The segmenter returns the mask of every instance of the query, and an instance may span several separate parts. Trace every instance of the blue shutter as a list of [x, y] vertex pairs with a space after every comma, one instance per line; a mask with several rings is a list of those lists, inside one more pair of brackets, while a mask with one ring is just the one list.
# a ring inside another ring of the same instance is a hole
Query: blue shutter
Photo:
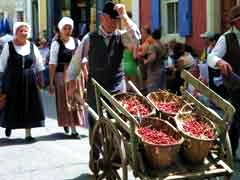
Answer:
[[160, 8], [160, 0], [151, 0], [151, 11], [152, 9], [151, 18], [151, 27], [152, 31], [153, 31], [160, 28], [161, 23], [159, 22], [161, 21], [160, 10], [161, 6]]
[[178, 27], [180, 36], [185, 37], [191, 35], [192, 31], [192, 0], [178, 0]]
[[3, 20], [0, 20], [0, 36], [3, 32]]

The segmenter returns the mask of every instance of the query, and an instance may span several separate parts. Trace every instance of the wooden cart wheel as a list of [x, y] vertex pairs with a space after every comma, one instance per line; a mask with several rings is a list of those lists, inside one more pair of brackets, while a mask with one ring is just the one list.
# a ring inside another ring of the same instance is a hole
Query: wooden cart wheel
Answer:
[[121, 136], [118, 131], [113, 125], [110, 120], [105, 118], [101, 118], [96, 124], [93, 129], [91, 140], [90, 160], [89, 165], [96, 178], [100, 180], [102, 179], [113, 180], [117, 179], [118, 180], [127, 180], [128, 175], [127, 168], [127, 161], [125, 149], [123, 141]]

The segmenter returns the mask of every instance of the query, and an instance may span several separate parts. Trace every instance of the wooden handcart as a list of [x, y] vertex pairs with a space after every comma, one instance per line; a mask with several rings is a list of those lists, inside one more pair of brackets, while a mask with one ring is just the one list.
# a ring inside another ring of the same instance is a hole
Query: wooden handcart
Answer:
[[[215, 124], [218, 131], [218, 140], [216, 143], [217, 148], [213, 149], [211, 152], [201, 165], [196, 165], [194, 166], [186, 164], [181, 160], [169, 167], [155, 170], [148, 167], [146, 164], [142, 154], [142, 145], [134, 130], [139, 126], [138, 120], [122, 107], [120, 103], [93, 79], [92, 80], [95, 89], [97, 108], [97, 112], [93, 111], [91, 107], [88, 107], [89, 112], [96, 120], [90, 139], [90, 146], [91, 144], [89, 167], [97, 179], [105, 179], [109, 180], [120, 179], [127, 180], [129, 176], [129, 168], [131, 167], [134, 177], [142, 179], [163, 179], [167, 180], [178, 179], [206, 179], [214, 177], [223, 177], [226, 179], [230, 179], [233, 172], [232, 167], [232, 160], [231, 147], [228, 132], [229, 124], [231, 123], [231, 119], [235, 111], [234, 107], [230, 103], [219, 96], [198, 80], [192, 76], [188, 71], [182, 71], [182, 77], [185, 81], [182, 91], [183, 98], [195, 104], [196, 107], [201, 109]], [[225, 112], [223, 119], [214, 113], [192, 96], [187, 90], [189, 84], [197, 88], [199, 92], [205, 95]], [[124, 119], [119, 112], [123, 113], [127, 119]], [[106, 98], [110, 102], [106, 103]]]

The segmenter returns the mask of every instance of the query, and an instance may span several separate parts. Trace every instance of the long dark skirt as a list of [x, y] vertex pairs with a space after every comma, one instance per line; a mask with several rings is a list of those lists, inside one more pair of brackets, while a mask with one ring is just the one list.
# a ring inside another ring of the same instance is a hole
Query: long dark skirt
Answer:
[[21, 73], [15, 73], [12, 71], [8, 73], [4, 76], [3, 87], [3, 91], [6, 95], [6, 104], [1, 113], [0, 126], [6, 128], [15, 129], [40, 127], [44, 126], [44, 120], [45, 118], [40, 94], [37, 86], [36, 79], [35, 75], [32, 69], [26, 69]]

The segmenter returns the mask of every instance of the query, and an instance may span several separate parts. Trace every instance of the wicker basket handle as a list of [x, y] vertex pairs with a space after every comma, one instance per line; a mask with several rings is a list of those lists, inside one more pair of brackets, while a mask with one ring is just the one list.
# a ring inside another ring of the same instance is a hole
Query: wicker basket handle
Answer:
[[[185, 114], [189, 114], [193, 112], [191, 111], [194, 110], [194, 106], [193, 108], [194, 103], [188, 103], [187, 101], [187, 103], [183, 105], [181, 109], [179, 110], [179, 114], [182, 114], [180, 115]], [[184, 110], [186, 107], [190, 107], [192, 110], [188, 111], [184, 111]]]

